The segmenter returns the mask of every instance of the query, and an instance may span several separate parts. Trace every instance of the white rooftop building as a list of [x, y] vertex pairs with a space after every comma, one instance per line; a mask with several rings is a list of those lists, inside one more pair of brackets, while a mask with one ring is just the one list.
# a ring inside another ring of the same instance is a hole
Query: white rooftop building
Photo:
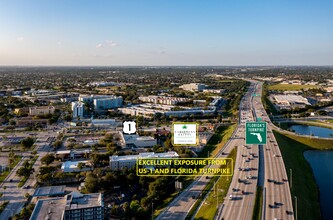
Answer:
[[[90, 162], [86, 160], [82, 161], [67, 161], [62, 164], [61, 169], [64, 172], [77, 172], [93, 170], [92, 169]], [[78, 166], [79, 163], [83, 163], [84, 165], [82, 169], [79, 169]]]
[[180, 88], [187, 91], [201, 91], [206, 88], [206, 85], [198, 83], [192, 83], [188, 84], [185, 84], [178, 87]]
[[82, 118], [84, 113], [84, 103], [79, 101], [75, 102], [72, 102], [71, 104], [71, 108], [73, 113], [72, 117], [73, 115], [73, 118], [78, 118], [78, 117]]
[[123, 147], [131, 148], [145, 148], [152, 147], [156, 145], [157, 145], [157, 140], [152, 137], [148, 136], [140, 136], [136, 134], [129, 135], [123, 134], [121, 131], [120, 133], [121, 143]]
[[152, 158], [177, 158], [180, 156], [174, 151], [168, 151], [170, 152], [162, 153], [157, 153], [151, 152], [145, 153], [141, 153], [138, 155], [115, 156], [110, 156], [110, 166], [111, 170], [116, 170], [126, 168], [124, 167], [130, 168], [134, 167], [136, 164], [137, 159]]

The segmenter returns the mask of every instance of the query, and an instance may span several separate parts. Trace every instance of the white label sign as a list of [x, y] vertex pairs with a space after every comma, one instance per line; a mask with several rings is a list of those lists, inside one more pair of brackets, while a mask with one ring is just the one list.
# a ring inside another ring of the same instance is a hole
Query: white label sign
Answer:
[[176, 145], [197, 145], [198, 143], [198, 128], [196, 123], [174, 123], [173, 126], [173, 144]]

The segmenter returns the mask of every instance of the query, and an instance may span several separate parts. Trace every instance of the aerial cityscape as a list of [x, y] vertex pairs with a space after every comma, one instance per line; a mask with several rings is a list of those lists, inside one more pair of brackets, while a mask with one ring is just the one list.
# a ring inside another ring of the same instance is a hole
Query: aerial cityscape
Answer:
[[90, 219], [103, 220], [186, 220], [302, 220], [333, 219], [332, 199], [333, 195], [333, 51], [333, 2], [299, 1], [241, 1], [237, 3], [229, 1], [87, 1], [43, 0], [30, 1], [14, 0], [0, 2], [0, 220], [86, 220]]

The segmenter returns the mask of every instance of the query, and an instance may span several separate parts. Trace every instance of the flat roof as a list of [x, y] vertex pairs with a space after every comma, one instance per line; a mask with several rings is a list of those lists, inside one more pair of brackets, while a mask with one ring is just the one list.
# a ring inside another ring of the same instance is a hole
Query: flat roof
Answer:
[[60, 198], [41, 199], [37, 201], [37, 202], [30, 218], [30, 220], [38, 220], [42, 219], [47, 220], [47, 219], [52, 220], [61, 220], [62, 218], [66, 203], [66, 197], [62, 197]]
[[65, 185], [61, 185], [59, 186], [53, 186], [41, 187], [37, 188], [32, 196], [34, 197], [43, 196], [49, 196], [62, 195], [66, 192], [65, 191], [66, 186]]
[[75, 192], [72, 193], [66, 196], [66, 200], [69, 201], [71, 200], [70, 205], [65, 208], [67, 210], [80, 209], [85, 208], [102, 206], [103, 204], [102, 197], [101, 193], [83, 194]]
[[66, 210], [82, 209], [84, 208], [104, 206], [102, 195], [101, 193], [83, 194], [74, 192], [60, 198], [42, 199], [38, 200], [31, 216], [29, 220], [38, 220], [43, 219], [48, 220], [46, 219], [53, 220], [61, 220], [64, 212]]
[[110, 156], [110, 160], [113, 161], [118, 161], [135, 160], [141, 158], [170, 158], [179, 157], [179, 155], [174, 151], [168, 151], [170, 152], [160, 153], [148, 152], [137, 154], [139, 155], [134, 155], [116, 156]]

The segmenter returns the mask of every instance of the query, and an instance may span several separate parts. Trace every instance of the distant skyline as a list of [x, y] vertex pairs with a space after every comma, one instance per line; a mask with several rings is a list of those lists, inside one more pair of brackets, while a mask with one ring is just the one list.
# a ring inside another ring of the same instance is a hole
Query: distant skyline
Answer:
[[297, 0], [289, 1], [279, 0], [240, 0], [236, 1], [226, 0], [193, 0], [189, 1], [183, 0], [166, 1], [160, 0], [79, 0], [12, 0], [8, 1], [0, 0], [0, 65], [8, 65], [61, 66], [65, 65], [78, 66], [176, 66], [189, 65], [236, 66], [289, 65], [333, 65], [333, 1]]

